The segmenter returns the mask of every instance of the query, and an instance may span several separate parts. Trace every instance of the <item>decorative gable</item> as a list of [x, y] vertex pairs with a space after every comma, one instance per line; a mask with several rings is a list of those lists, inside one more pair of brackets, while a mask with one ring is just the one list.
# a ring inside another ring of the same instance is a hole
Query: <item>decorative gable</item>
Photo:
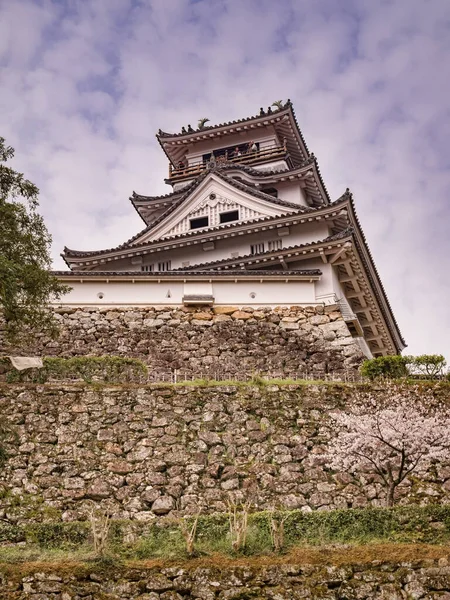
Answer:
[[212, 173], [194, 192], [172, 211], [158, 224], [133, 241], [134, 245], [149, 241], [167, 238], [193, 231], [206, 231], [210, 228], [229, 223], [237, 223], [264, 217], [273, 217], [288, 213], [292, 210], [238, 189]]
[[262, 212], [239, 203], [234, 199], [229, 198], [211, 193], [208, 197], [203, 200], [195, 209], [191, 211], [173, 227], [164, 233], [164, 237], [169, 237], [185, 233], [193, 229], [205, 229], [227, 223], [244, 221], [265, 216]]

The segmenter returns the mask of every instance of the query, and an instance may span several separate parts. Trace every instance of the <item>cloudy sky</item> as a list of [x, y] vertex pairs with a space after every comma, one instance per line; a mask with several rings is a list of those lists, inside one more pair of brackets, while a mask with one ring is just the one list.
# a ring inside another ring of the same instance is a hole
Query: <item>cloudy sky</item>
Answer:
[[97, 249], [118, 245], [143, 227], [128, 199], [133, 190], [146, 194], [166, 193], [167, 162], [154, 136], [158, 128], [175, 132], [205, 116], [214, 123], [253, 115], [276, 100], [291, 98], [310, 150], [315, 152], [333, 200], [349, 186], [353, 192], [361, 222], [410, 353], [443, 353], [450, 359], [450, 55], [450, 0], [0, 0], [0, 133], [16, 150], [15, 165], [41, 188], [41, 208], [54, 241], [54, 268], [66, 268], [58, 255], [64, 245], [77, 249]]

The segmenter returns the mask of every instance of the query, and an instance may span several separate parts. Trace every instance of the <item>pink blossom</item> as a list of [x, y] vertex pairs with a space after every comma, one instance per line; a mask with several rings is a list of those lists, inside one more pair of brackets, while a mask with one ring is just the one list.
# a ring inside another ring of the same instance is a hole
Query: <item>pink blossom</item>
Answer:
[[450, 457], [450, 415], [448, 409], [441, 405], [436, 405], [435, 399], [429, 394], [422, 395], [422, 401], [413, 403], [403, 395], [400, 389], [393, 386], [387, 386], [382, 398], [357, 394], [345, 411], [330, 415], [338, 428], [336, 437], [330, 442], [324, 457], [328, 459], [330, 468], [353, 472], [370, 470], [379, 475], [386, 489], [386, 501], [388, 506], [393, 506], [396, 487], [413, 471], [419, 472], [428, 468], [431, 463], [445, 460]]

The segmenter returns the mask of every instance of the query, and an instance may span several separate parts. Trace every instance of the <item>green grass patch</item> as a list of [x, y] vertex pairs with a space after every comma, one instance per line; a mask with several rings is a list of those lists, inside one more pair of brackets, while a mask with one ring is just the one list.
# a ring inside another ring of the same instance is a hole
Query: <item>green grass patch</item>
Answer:
[[[270, 556], [291, 551], [295, 548], [321, 547], [329, 545], [359, 545], [379, 543], [450, 545], [450, 505], [431, 505], [423, 507], [367, 508], [304, 513], [298, 510], [278, 512], [257, 512], [249, 515], [246, 544], [238, 550], [233, 549], [227, 514], [206, 515], [199, 518], [195, 540], [195, 556], [213, 556], [217, 554], [235, 558], [241, 556]], [[92, 534], [88, 522], [27, 524], [17, 525], [0, 522], [0, 561], [9, 562], [36, 560], [74, 559], [91, 560], [95, 557], [92, 544]], [[149, 523], [130, 521], [112, 521], [107, 554], [113, 560], [169, 560], [189, 558], [179, 520], [159, 519]], [[284, 535], [281, 549], [275, 553], [271, 531], [271, 518], [283, 521]]]

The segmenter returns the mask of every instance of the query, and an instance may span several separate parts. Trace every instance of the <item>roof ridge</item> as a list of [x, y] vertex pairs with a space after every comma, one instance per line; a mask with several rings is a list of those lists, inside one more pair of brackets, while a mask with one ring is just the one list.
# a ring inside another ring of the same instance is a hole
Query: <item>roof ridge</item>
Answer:
[[269, 106], [266, 112], [261, 106], [259, 114], [244, 118], [230, 121], [227, 122], [194, 129], [189, 124], [187, 131], [183, 126], [181, 132], [175, 133], [166, 132], [159, 128], [156, 138], [172, 137], [176, 137], [208, 131], [222, 127], [238, 124], [247, 121], [267, 116], [276, 115], [290, 108], [293, 110], [292, 102], [289, 98], [282, 108], [278, 108], [274, 110]]
[[[204, 271], [200, 269], [187, 272], [181, 270], [159, 271], [78, 271], [69, 270], [67, 271], [51, 271], [52, 275], [63, 276], [79, 276], [86, 277], [119, 275], [124, 276], [140, 277], [157, 276], [181, 276], [187, 274], [202, 274], [211, 276], [212, 272], [209, 269]], [[239, 269], [231, 270], [225, 271], [217, 271], [213, 272], [214, 275], [245, 275], [252, 274], [257, 275], [261, 274], [270, 275], [287, 275], [294, 274], [317, 275], [323, 274], [320, 269], [301, 269], [287, 270], [249, 269]]]

